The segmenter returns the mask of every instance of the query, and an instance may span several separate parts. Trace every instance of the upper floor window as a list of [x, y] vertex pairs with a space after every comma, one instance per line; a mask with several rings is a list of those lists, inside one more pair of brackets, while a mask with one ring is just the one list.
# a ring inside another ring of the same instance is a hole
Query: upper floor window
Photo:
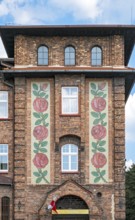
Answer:
[[0, 172], [7, 172], [8, 170], [8, 145], [6, 144], [0, 144]]
[[8, 92], [6, 91], [0, 91], [0, 118], [8, 118]]
[[75, 65], [75, 51], [74, 47], [70, 46], [69, 46], [65, 48], [65, 65]]
[[100, 47], [96, 46], [92, 48], [91, 53], [91, 65], [94, 66], [101, 66], [102, 64], [102, 51]]
[[62, 156], [61, 161], [62, 171], [68, 172], [73, 171], [71, 172], [78, 171], [78, 146], [77, 146], [73, 144], [67, 144], [63, 146], [62, 145], [61, 152], [61, 158]]
[[8, 197], [2, 197], [2, 204], [1, 202], [2, 206], [2, 213], [1, 211], [2, 216], [2, 220], [9, 220], [10, 218], [10, 198]]
[[38, 65], [48, 65], [48, 48], [45, 46], [40, 46], [38, 49]]
[[78, 87], [62, 87], [62, 114], [78, 114]]

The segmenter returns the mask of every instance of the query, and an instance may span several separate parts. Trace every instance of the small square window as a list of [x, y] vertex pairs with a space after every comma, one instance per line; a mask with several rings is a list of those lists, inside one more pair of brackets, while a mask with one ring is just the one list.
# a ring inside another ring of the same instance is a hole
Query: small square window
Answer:
[[78, 114], [78, 87], [62, 87], [62, 114]]
[[8, 118], [8, 92], [6, 91], [0, 91], [0, 118]]

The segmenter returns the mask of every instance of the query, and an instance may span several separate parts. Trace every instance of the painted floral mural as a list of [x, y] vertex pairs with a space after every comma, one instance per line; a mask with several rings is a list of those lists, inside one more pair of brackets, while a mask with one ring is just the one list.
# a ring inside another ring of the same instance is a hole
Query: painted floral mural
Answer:
[[90, 132], [89, 130], [90, 136], [90, 182], [93, 183], [107, 183], [108, 181], [108, 85], [106, 81], [102, 81], [98, 82], [91, 82], [90, 85]]
[[48, 184], [50, 181], [50, 103], [49, 99], [50, 91], [50, 84], [46, 82], [33, 82], [31, 88], [32, 105], [31, 108], [31, 142], [32, 150], [31, 148], [32, 162], [31, 171], [32, 178], [32, 182], [38, 184]]

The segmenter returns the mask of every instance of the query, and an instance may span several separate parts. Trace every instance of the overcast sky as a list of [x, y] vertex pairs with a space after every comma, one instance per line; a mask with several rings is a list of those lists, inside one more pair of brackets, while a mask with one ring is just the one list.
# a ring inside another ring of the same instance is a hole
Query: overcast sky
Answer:
[[[0, 0], [0, 25], [55, 25], [82, 24], [122, 24], [135, 25], [135, 0], [73, 0]], [[129, 164], [135, 161], [135, 113], [135, 86], [130, 95], [126, 105], [126, 158]], [[135, 67], [135, 53], [133, 53], [129, 62], [129, 66]], [[0, 40], [0, 57], [5, 57], [6, 54]]]

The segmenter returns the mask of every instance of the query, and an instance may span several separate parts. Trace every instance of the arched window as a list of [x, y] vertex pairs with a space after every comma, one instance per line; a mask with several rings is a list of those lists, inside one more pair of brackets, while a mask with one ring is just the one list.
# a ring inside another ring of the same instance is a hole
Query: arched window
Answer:
[[48, 65], [48, 48], [47, 47], [42, 45], [42, 47], [41, 45], [38, 49], [38, 65]]
[[74, 47], [70, 46], [69, 46], [65, 48], [65, 65], [75, 65], [75, 51]]
[[8, 197], [2, 197], [2, 220], [9, 220], [10, 218], [10, 198]]
[[91, 65], [94, 66], [101, 66], [102, 64], [102, 51], [100, 47], [96, 46], [94, 46], [91, 51]]
[[62, 145], [61, 152], [61, 166], [62, 172], [71, 172], [69, 171], [73, 172], [78, 171], [78, 146], [77, 146], [73, 144], [67, 144], [63, 146]]

